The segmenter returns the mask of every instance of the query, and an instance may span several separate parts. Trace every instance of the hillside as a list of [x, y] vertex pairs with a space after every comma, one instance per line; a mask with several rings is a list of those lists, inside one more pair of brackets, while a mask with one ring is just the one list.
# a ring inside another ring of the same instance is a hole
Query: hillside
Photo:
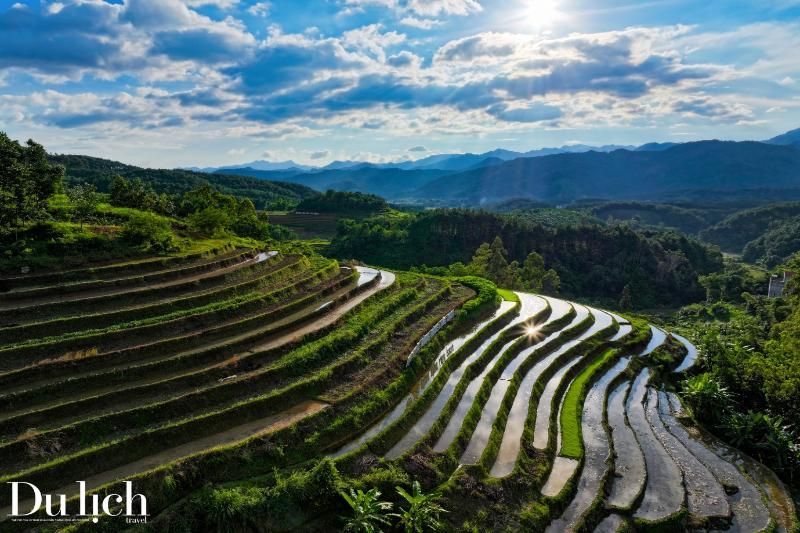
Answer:
[[578, 154], [560, 154], [535, 158], [521, 158], [498, 165], [445, 176], [419, 189], [414, 195], [419, 198], [446, 199], [455, 202], [475, 203], [518, 197], [530, 197], [543, 201], [561, 203], [583, 198], [647, 199], [658, 200], [665, 196], [707, 197], [714, 194], [747, 194], [747, 190], [760, 190], [763, 196], [800, 197], [800, 152], [790, 147], [751, 142], [703, 141], [678, 145], [662, 151], [636, 151], [619, 150], [608, 153], [589, 152]]
[[303, 173], [279, 171], [275, 172], [250, 169], [234, 169], [223, 171], [266, 180], [286, 180], [322, 191], [329, 189], [334, 189], [344, 191], [355, 191], [375, 194], [390, 199], [400, 199], [407, 198], [412, 192], [438, 178], [451, 174], [446, 170], [404, 170], [393, 168], [377, 168], [369, 166], [349, 169], [329, 169]]
[[159, 192], [165, 192], [169, 194], [181, 194], [206, 183], [210, 184], [222, 192], [241, 198], [250, 198], [259, 209], [280, 206], [292, 206], [304, 199], [316, 196], [317, 192], [308, 187], [295, 183], [276, 181], [275, 182], [229, 174], [212, 174], [176, 169], [147, 169], [109, 160], [81, 155], [51, 155], [51, 161], [63, 165], [66, 169], [66, 177], [69, 182], [86, 182], [94, 184], [100, 192], [108, 192], [114, 175], [120, 175], [128, 179], [138, 178], [150, 184]]

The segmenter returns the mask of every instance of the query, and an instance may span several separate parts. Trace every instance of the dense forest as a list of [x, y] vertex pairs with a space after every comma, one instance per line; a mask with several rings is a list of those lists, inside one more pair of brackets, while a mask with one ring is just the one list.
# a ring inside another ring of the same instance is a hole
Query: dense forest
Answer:
[[49, 160], [65, 167], [68, 183], [80, 183], [84, 182], [92, 184], [101, 192], [110, 192], [114, 175], [119, 175], [130, 180], [137, 179], [149, 184], [160, 193], [178, 195], [206, 184], [211, 185], [222, 193], [242, 198], [249, 198], [258, 209], [281, 209], [292, 208], [304, 199], [316, 196], [317, 192], [305, 186], [294, 183], [274, 182], [243, 176], [223, 174], [208, 174], [178, 169], [146, 169], [109, 160], [86, 156], [74, 155], [52, 155]]
[[364, 214], [375, 213], [386, 210], [388, 206], [387, 202], [382, 198], [375, 195], [356, 192], [344, 192], [328, 190], [320, 195], [304, 199], [296, 206], [295, 210], [299, 212], [344, 213]]
[[468, 263], [477, 248], [499, 236], [507, 251], [509, 261], [523, 262], [532, 251], [540, 254], [547, 268], [555, 270], [560, 275], [562, 294], [618, 300], [627, 285], [638, 308], [656, 305], [678, 305], [702, 299], [704, 290], [698, 281], [698, 276], [722, 269], [722, 257], [718, 252], [697, 241], [674, 232], [637, 231], [625, 226], [574, 226], [548, 227], [530, 222], [518, 217], [506, 217], [486, 212], [467, 210], [436, 210], [401, 218], [373, 217], [360, 221], [341, 221], [337, 235], [330, 245], [330, 253], [340, 257], [354, 257], [369, 263], [407, 269], [414, 265], [443, 266], [458, 262]]

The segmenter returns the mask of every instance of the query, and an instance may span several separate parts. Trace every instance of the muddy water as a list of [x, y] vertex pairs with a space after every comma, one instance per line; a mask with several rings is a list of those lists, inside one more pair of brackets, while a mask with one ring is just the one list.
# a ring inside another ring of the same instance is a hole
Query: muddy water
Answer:
[[649, 521], [653, 521], [665, 518], [679, 511], [685, 498], [681, 471], [656, 437], [645, 414], [645, 402], [650, 373], [649, 368], [644, 368], [634, 382], [627, 405], [628, 418], [645, 458], [647, 477], [643, 498], [634, 516]]
[[486, 341], [464, 360], [458, 368], [452, 372], [442, 389], [429, 407], [409, 431], [387, 453], [385, 457], [390, 460], [395, 459], [404, 453], [428, 433], [438, 418], [467, 368], [485, 352], [492, 343], [506, 331], [517, 326], [529, 317], [525, 315], [530, 310], [525, 308], [525, 302], [522, 300], [520, 312], [512, 322], [502, 330], [489, 337]]
[[[463, 421], [472, 405], [476, 395], [479, 391], [486, 376], [494, 367], [505, 352], [517, 339], [513, 339], [504, 345], [485, 367], [482, 372], [469, 383], [445, 429], [433, 448], [438, 453], [443, 453], [452, 443], [460, 431]], [[513, 327], [529, 320], [546, 306], [546, 301], [539, 297], [522, 293], [517, 293], [522, 303], [522, 309], [517, 323]]]
[[374, 424], [358, 438], [343, 446], [330, 456], [338, 457], [357, 449], [395, 421], [404, 413], [406, 409], [418, 396], [424, 392], [433, 380], [449, 357], [477, 334], [482, 329], [508, 311], [514, 306], [513, 302], [503, 301], [492, 316], [474, 326], [471, 330], [448, 343], [440, 352], [431, 367], [415, 385], [413, 389], [385, 416], [378, 422]]
[[659, 392], [659, 413], [665, 427], [673, 435], [700, 461], [710, 470], [719, 482], [728, 487], [736, 487], [737, 493], [727, 496], [733, 514], [733, 521], [729, 531], [736, 532], [745, 532], [762, 531], [768, 526], [770, 518], [769, 512], [761, 499], [761, 493], [734, 465], [717, 455], [702, 443], [691, 436], [687, 430], [675, 417], [676, 412], [674, 406], [679, 403], [677, 396], [671, 393]]
[[[649, 388], [646, 415], [654, 433], [675, 462], [682, 471], [687, 494], [688, 511], [691, 515], [705, 520], [726, 519], [730, 516], [730, 509], [722, 486], [704, 464], [699, 461], [678, 439], [667, 430], [661, 419], [659, 409], [659, 394], [655, 389]], [[662, 396], [664, 402], [668, 404], [667, 396]]]
[[[549, 431], [553, 400], [559, 386], [565, 374], [580, 360], [581, 356], [577, 356], [560, 368], [549, 380], [538, 402], [534, 433], [534, 447], [538, 449], [545, 449], [549, 441]], [[589, 309], [596, 320], [589, 329], [577, 338], [564, 344], [557, 352], [561, 355], [612, 324], [613, 320], [609, 314], [595, 309]]]
[[[543, 338], [535, 333], [530, 334], [531, 342], [537, 343], [532, 346], [523, 350], [507, 365], [498, 381], [494, 385], [489, 398], [481, 413], [481, 417], [468, 445], [461, 459], [461, 464], [475, 464], [480, 458], [488, 443], [494, 422], [505, 394], [516, 371], [536, 350], [553, 337], [558, 336], [560, 331]], [[570, 311], [571, 307], [569, 303], [559, 299], [547, 298], [551, 308], [551, 315], [547, 320], [536, 328], [537, 330], [554, 321], [561, 319]]]
[[575, 496], [560, 518], [551, 523], [547, 531], [553, 533], [575, 530], [581, 517], [591, 506], [600, 493], [604, 476], [608, 468], [607, 460], [610, 454], [610, 447], [607, 434], [603, 424], [604, 405], [609, 384], [623, 372], [630, 361], [629, 356], [621, 359], [598, 379], [588, 392], [584, 402], [581, 423], [585, 460], [578, 483]]
[[683, 336], [674, 333], [671, 335], [687, 348], [687, 354], [679, 366], [673, 371], [676, 373], [684, 372], [693, 366], [697, 360], [698, 352], [697, 348]]

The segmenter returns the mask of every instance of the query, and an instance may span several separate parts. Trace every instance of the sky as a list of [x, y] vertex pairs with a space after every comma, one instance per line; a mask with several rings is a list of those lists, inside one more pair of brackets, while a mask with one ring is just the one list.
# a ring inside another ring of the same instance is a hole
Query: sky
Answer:
[[569, 144], [620, 145], [712, 139], [761, 140], [800, 126], [800, 0], [104, 0], [0, 1], [0, 130], [19, 140], [32, 138], [52, 152], [87, 154], [150, 167], [221, 166], [261, 159], [323, 165], [333, 160], [400, 161], [440, 153], [484, 152], [497, 148], [525, 150]]

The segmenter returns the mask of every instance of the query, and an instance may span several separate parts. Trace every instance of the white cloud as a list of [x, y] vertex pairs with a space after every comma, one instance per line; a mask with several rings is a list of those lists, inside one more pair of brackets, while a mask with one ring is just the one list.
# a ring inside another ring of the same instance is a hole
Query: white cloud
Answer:
[[234, 156], [241, 156], [245, 154], [246, 150], [242, 148], [235, 148], [227, 151], [227, 155]]
[[407, 16], [402, 18], [399, 22], [403, 25], [420, 29], [428, 30], [433, 28], [442, 24], [442, 22], [436, 19], [424, 18], [419, 18], [411, 16]]
[[475, 0], [410, 0], [408, 4], [408, 9], [419, 15], [426, 16], [453, 15], [459, 15], [463, 16], [482, 11], [482, 8], [479, 2]]
[[261, 17], [266, 17], [269, 15], [271, 7], [272, 7], [270, 2], [265, 2], [261, 1], [263, 2], [258, 2], [249, 7], [247, 10], [251, 15]]
[[794, 85], [795, 81], [792, 77], [787, 76], [785, 77], [779, 81], [779, 84], [785, 86], [789, 86]]

